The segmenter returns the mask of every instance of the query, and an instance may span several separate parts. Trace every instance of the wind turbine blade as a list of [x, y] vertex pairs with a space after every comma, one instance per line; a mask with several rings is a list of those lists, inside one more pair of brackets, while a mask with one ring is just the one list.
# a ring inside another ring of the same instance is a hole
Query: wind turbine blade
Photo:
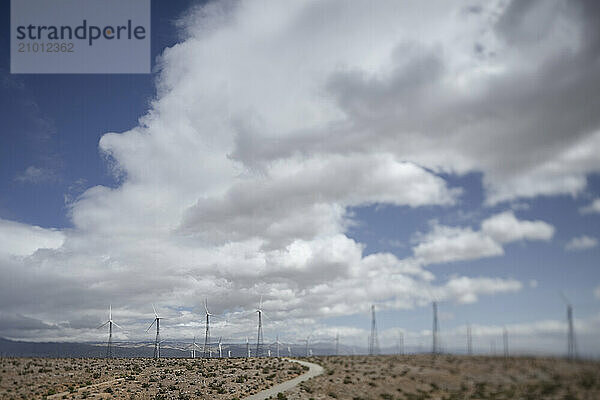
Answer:
[[112, 320], [112, 306], [110, 303], [109, 308], [109, 321]]
[[257, 309], [262, 310], [262, 308], [263, 296], [261, 295], [259, 303], [259, 308]]
[[147, 333], [154, 324], [155, 324], [156, 320], [157, 319], [154, 319], [150, 326], [146, 329], [146, 331]]
[[109, 323], [111, 321], [107, 321], [97, 327], [96, 329], [99, 329], [103, 327]]
[[113, 324], [114, 325], [120, 329], [123, 330], [123, 328], [116, 323], [114, 321]]
[[206, 314], [210, 315], [210, 314], [208, 310], [207, 302], [207, 298], [205, 298], [204, 307], [205, 305], [205, 310]]
[[154, 304], [152, 304], [153, 312], [154, 310], [155, 317], [158, 317], [158, 315], [154, 306]]
[[265, 312], [261, 310], [261, 312], [262, 316], [271, 321], [273, 321]]

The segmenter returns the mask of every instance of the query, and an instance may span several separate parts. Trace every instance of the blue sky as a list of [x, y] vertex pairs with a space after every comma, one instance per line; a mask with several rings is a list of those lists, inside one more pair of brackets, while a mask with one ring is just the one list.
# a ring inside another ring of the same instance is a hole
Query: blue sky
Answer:
[[[311, 332], [319, 339], [340, 333], [345, 344], [365, 345], [369, 326], [369, 304], [377, 304], [381, 345], [393, 346], [400, 330], [405, 332], [407, 346], [430, 345], [431, 300], [438, 299], [444, 347], [464, 352], [464, 324], [473, 323], [478, 351], [487, 351], [506, 325], [519, 351], [562, 353], [566, 348], [565, 306], [559, 295], [562, 290], [574, 305], [580, 352], [600, 356], [594, 334], [600, 326], [600, 161], [599, 72], [592, 67], [600, 37], [593, 29], [598, 10], [592, 2], [517, 2], [425, 2], [413, 7], [389, 1], [372, 6], [351, 2], [298, 3], [288, 9], [278, 4], [171, 2], [152, 1], [152, 74], [10, 75], [9, 35], [0, 35], [1, 115], [4, 124], [0, 141], [0, 267], [4, 272], [0, 336], [30, 340], [100, 340], [103, 334], [94, 330], [111, 301], [115, 315], [127, 328], [121, 339], [143, 339], [149, 304], [154, 301], [169, 319], [164, 332], [174, 339], [201, 333], [204, 297], [231, 322], [215, 327], [232, 341], [253, 334], [252, 311], [262, 294], [270, 319], [264, 335], [280, 333], [291, 342]], [[1, 14], [7, 34], [10, 24], [9, 2], [3, 2]], [[40, 293], [40, 282], [46, 282], [52, 289]]]
[[[45, 227], [65, 228], [71, 225], [64, 208], [64, 195], [83, 178], [86, 182], [83, 188], [97, 184], [114, 185], [115, 181], [107, 171], [106, 165], [98, 153], [98, 140], [107, 131], [123, 131], [135, 125], [140, 117], [148, 110], [149, 104], [155, 93], [153, 76], [149, 74], [10, 74], [10, 37], [7, 30], [10, 25], [10, 2], [4, 2], [0, 5], [6, 33], [0, 40], [3, 55], [0, 66], [4, 83], [2, 93], [2, 118], [7, 124], [0, 139], [1, 156], [1, 192], [11, 194], [0, 199], [0, 212], [2, 217]], [[194, 1], [180, 1], [169, 5], [159, 1], [152, 1], [152, 60], [159, 56], [165, 47], [171, 46], [177, 42], [178, 36], [174, 22]], [[13, 179], [31, 165], [41, 165], [56, 172], [56, 180], [38, 185], [24, 185]]]

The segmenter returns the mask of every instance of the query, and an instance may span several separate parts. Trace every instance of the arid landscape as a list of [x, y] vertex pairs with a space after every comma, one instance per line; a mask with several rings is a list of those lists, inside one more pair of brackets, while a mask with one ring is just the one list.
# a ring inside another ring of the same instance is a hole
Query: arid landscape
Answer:
[[0, 144], [0, 400], [108, 399], [113, 400], [406, 400], [433, 399], [600, 400], [600, 0], [0, 0]]
[[[306, 382], [278, 396], [279, 399], [349, 399], [354, 400], [381, 399], [385, 400], [448, 399], [600, 399], [600, 363], [546, 358], [517, 358], [483, 357], [411, 355], [406, 356], [365, 356], [313, 357], [306, 360], [325, 367], [325, 373]], [[305, 369], [296, 363], [277, 358], [243, 359], [162, 359], [158, 361], [150, 359], [73, 359], [3, 358], [1, 362], [0, 399], [240, 399], [302, 374]]]
[[445, 355], [434, 357], [427, 355], [385, 356], [321, 357], [308, 359], [325, 367], [326, 373], [315, 378], [286, 393], [287, 399], [310, 399], [391, 400], [444, 399], [448, 400], [465, 399], [600, 399], [600, 364], [585, 362], [569, 362], [565, 360], [529, 358], [510, 358], [472, 357]]
[[33, 358], [5, 358], [0, 361], [0, 400], [19, 399], [176, 399], [239, 399], [304, 373], [300, 365], [281, 359], [274, 358], [248, 359], [163, 359], [159, 360], [147, 359], [55, 359]]

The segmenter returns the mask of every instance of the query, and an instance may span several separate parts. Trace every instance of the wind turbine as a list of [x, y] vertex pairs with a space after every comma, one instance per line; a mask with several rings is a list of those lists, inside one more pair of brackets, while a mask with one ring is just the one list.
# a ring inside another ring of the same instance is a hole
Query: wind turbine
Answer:
[[305, 339], [301, 340], [301, 342], [306, 342], [306, 357], [308, 357], [310, 356], [309, 345], [311, 337], [311, 335], [310, 335]]
[[96, 328], [98, 329], [102, 328], [108, 324], [109, 328], [109, 336], [107, 344], [107, 349], [106, 358], [111, 358], [113, 357], [112, 350], [112, 329], [113, 325], [117, 326], [118, 328], [123, 329], [122, 327], [121, 327], [112, 320], [112, 305], [109, 305], [109, 319], [105, 322]]
[[378, 343], [377, 332], [375, 314], [375, 305], [371, 305], [371, 334], [369, 337], [369, 355], [379, 354], [379, 345]]
[[209, 310], [207, 304], [207, 300], [205, 297], [205, 303], [206, 323], [205, 340], [204, 345], [203, 356], [205, 359], [207, 355], [207, 351], [209, 352], [209, 356], [211, 356], [212, 355], [208, 348], [210, 343], [210, 317], [214, 315], [209, 312]]
[[[279, 341], [279, 335], [277, 335], [275, 341], [268, 346], [272, 346], [275, 345], [276, 347], [276, 357], [279, 358], [280, 356], [280, 347], [282, 343], [282, 342]], [[272, 350], [268, 349], [268, 354], [270, 358], [271, 356], [271, 351]]]
[[263, 340], [262, 319], [263, 310], [262, 309], [262, 295], [259, 303], [259, 307], [255, 310], [258, 315], [258, 325], [257, 340], [256, 353], [256, 357], [260, 357], [261, 355]]
[[201, 349], [201, 348], [196, 342], [196, 336], [194, 336], [193, 343], [188, 347], [191, 347], [191, 355], [194, 360], [196, 357], [196, 349]]
[[470, 323], [468, 323], [467, 326], [467, 353], [468, 355], [472, 355], [473, 354], [472, 347], [472, 331]]
[[503, 347], [504, 357], [507, 358], [509, 357], [509, 346], [508, 331], [506, 327], [504, 327], [503, 330]]
[[573, 309], [572, 305], [568, 299], [561, 291], [560, 294], [567, 307], [568, 336], [567, 355], [568, 359], [571, 360], [575, 359], [577, 356], [574, 327], [573, 322]]
[[219, 337], [218, 344], [219, 358], [222, 358], [222, 337]]
[[246, 337], [246, 354], [247, 358], [250, 358], [250, 354], [249, 339], [250, 338]]
[[279, 358], [280, 358], [280, 348], [281, 342], [279, 340], [279, 334], [278, 336], [277, 334], [275, 343], [276, 345], [276, 357]]
[[398, 345], [399, 354], [402, 355], [404, 355], [405, 351], [404, 350], [404, 332], [400, 331], [402, 332], [399, 332]]
[[157, 313], [155, 308], [153, 304], [152, 306], [155, 317], [151, 324], [146, 330], [147, 333], [150, 330], [154, 324], [156, 324], [156, 335], [154, 349], [154, 358], [156, 359], [160, 358], [160, 342], [161, 344], [160, 335], [160, 320], [165, 318], [160, 317]]
[[438, 318], [438, 314], [437, 301], [433, 301], [432, 306], [433, 304], [433, 318], [432, 341], [432, 354], [435, 355], [439, 353], [439, 339], [438, 337], [439, 333]]

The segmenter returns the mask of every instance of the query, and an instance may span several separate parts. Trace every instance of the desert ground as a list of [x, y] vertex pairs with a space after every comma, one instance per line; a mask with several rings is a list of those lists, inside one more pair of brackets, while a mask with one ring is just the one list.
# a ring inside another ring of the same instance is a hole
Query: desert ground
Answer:
[[0, 359], [0, 399], [5, 400], [16, 399], [142, 399], [163, 400], [172, 399], [239, 399], [267, 388], [301, 374], [305, 371], [301, 366], [283, 359], [272, 358], [230, 359], [124, 359], [88, 359], [12, 358]]
[[410, 355], [406, 356], [378, 356], [314, 357], [306, 360], [322, 365], [326, 372], [322, 375], [308, 381], [285, 393], [287, 399], [348, 399], [355, 400], [378, 399], [382, 400], [401, 399], [411, 400], [422, 399], [558, 399], [600, 400], [600, 362], [575, 362], [546, 358], [529, 358], [476, 357], [444, 355], [433, 357], [429, 355]]
[[[408, 355], [404, 356], [365, 356], [313, 357], [303, 359], [324, 366], [325, 372], [276, 397], [281, 400], [306, 399], [396, 400], [437, 399], [569, 399], [600, 400], [600, 363], [585, 361], [570, 362], [562, 359], [517, 357], [505, 359], [501, 357]], [[283, 359], [272, 358], [230, 359], [112, 359], [79, 359], [5, 358], [0, 360], [0, 399], [226, 399], [240, 399], [302, 374], [305, 370], [299, 365]]]

